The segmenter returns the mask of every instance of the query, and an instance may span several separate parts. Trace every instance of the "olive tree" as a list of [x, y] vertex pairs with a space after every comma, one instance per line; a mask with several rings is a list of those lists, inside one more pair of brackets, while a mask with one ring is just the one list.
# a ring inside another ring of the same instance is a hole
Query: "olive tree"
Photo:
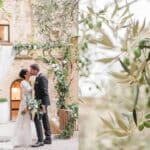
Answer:
[[[115, 72], [110, 71], [111, 76], [118, 82], [131, 87], [132, 89], [134, 99], [132, 112], [133, 114], [133, 119], [135, 123], [141, 131], [144, 127], [149, 127], [150, 123], [148, 122], [149, 114], [145, 116], [142, 123], [138, 123], [137, 114], [137, 110], [138, 106], [137, 106], [140, 93], [143, 94], [141, 89], [145, 88], [146, 96], [148, 99], [148, 106], [150, 106], [149, 89], [150, 82], [149, 75], [150, 77], [149, 63], [150, 57], [149, 53], [150, 43], [149, 34], [150, 36], [150, 30], [146, 25], [146, 21], [147, 20], [143, 19], [143, 24], [134, 18], [134, 14], [130, 13], [130, 7], [135, 1], [132, 3], [126, 3], [122, 7], [120, 1], [114, 1], [114, 5], [106, 5], [103, 9], [99, 11], [95, 11], [92, 7], [88, 7], [88, 13], [83, 13], [81, 16], [81, 21], [84, 27], [82, 31], [83, 33], [83, 37], [81, 49], [81, 54], [88, 53], [88, 49], [89, 45], [96, 45], [102, 50], [108, 52], [108, 51], [116, 53], [112, 57], [100, 58], [97, 61], [101, 63], [115, 65], [121, 68]], [[132, 123], [132, 127], [126, 125], [124, 121], [116, 112], [115, 114], [117, 123], [121, 130], [114, 130], [114, 126], [110, 122], [103, 118], [102, 119], [107, 126], [112, 129], [114, 134], [120, 136], [126, 136], [131, 133], [130, 130], [135, 128]]]

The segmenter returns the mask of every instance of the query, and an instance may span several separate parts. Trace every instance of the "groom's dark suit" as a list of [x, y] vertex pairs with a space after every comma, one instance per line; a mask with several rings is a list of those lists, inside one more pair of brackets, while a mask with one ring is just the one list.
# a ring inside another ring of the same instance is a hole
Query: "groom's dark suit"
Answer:
[[[34, 87], [35, 91], [35, 99], [40, 100], [41, 100], [42, 105], [44, 105], [46, 109], [46, 114], [45, 112], [42, 116], [42, 120], [41, 118], [45, 132], [45, 134], [46, 140], [50, 140], [51, 142], [51, 134], [50, 125], [48, 120], [48, 116], [47, 109], [48, 105], [50, 105], [50, 100], [48, 92], [48, 80], [44, 75], [40, 73], [36, 78]], [[36, 130], [38, 138], [38, 142], [43, 142], [43, 137], [42, 126], [41, 122], [37, 116], [38, 115], [35, 115], [34, 122], [35, 122]]]

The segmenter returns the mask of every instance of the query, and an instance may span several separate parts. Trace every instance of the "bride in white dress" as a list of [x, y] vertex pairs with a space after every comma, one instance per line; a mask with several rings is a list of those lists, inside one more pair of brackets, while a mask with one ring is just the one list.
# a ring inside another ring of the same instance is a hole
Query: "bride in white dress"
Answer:
[[32, 88], [29, 82], [30, 74], [28, 70], [26, 69], [22, 69], [20, 72], [19, 76], [23, 79], [21, 82], [21, 101], [17, 118], [15, 126], [13, 135], [11, 141], [9, 142], [0, 143], [0, 150], [2, 149], [3, 150], [14, 149], [14, 147], [27, 147], [31, 146], [32, 142], [31, 121], [29, 112], [27, 108], [27, 99], [32, 98]]
[[17, 118], [16, 123], [16, 124], [13, 137], [11, 141], [14, 147], [15, 146], [22, 146], [24, 147], [31, 146], [32, 143], [31, 120], [29, 112], [27, 109], [27, 99], [33, 98], [32, 97], [32, 88], [29, 82], [30, 74], [28, 70], [26, 69], [22, 69], [19, 74], [20, 76], [23, 80], [21, 82], [21, 101]]

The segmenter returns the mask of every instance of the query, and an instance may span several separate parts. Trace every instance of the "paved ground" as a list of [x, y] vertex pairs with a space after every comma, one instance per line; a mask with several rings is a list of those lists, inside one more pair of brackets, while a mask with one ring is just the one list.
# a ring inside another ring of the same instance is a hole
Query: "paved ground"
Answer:
[[[78, 139], [76, 134], [73, 138], [65, 140], [56, 139], [55, 140], [53, 135], [53, 143], [50, 145], [46, 145], [42, 147], [38, 148], [30, 148], [32, 147], [27, 148], [19, 147], [12, 150], [36, 150], [34, 149], [39, 150], [78, 150]], [[0, 150], [9, 150], [9, 148], [8, 148], [1, 148], [6, 146], [3, 145], [6, 144], [7, 141], [9, 141], [11, 136], [12, 136], [13, 130], [15, 123], [11, 122], [11, 123], [0, 125]], [[36, 137], [35, 130], [34, 131], [34, 126], [32, 123], [32, 131], [33, 139], [37, 138]], [[6, 145], [9, 147], [8, 144]], [[77, 134], [79, 133], [74, 133]]]

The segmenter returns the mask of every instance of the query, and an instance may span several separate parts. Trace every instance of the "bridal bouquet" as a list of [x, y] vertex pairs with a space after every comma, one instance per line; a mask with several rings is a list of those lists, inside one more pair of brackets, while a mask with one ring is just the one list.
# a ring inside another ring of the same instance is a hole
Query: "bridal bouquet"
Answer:
[[31, 115], [31, 117], [33, 120], [36, 113], [38, 116], [39, 117], [41, 113], [41, 106], [40, 108], [41, 104], [41, 102], [42, 101], [38, 100], [31, 98], [32, 99], [27, 99], [26, 104], [27, 104], [27, 108]]

